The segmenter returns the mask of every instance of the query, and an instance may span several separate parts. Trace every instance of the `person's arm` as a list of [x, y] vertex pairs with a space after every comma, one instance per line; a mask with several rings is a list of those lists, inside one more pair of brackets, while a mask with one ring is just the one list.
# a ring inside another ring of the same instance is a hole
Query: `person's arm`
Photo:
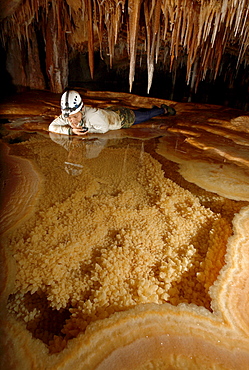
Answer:
[[94, 127], [92, 126], [89, 130], [88, 132], [90, 133], [94, 133], [98, 134], [96, 133], [101, 133], [103, 134], [109, 131], [107, 127], [100, 126], [98, 127]]
[[70, 126], [67, 122], [66, 119], [62, 118], [62, 116], [58, 116], [54, 121], [53, 120], [49, 126], [49, 131], [52, 132], [60, 134], [71, 135], [73, 134], [72, 128]]
[[105, 113], [103, 109], [98, 108], [86, 107], [85, 114], [86, 127], [88, 128], [88, 132], [91, 133], [97, 133], [95, 134], [101, 133], [105, 133], [109, 131], [109, 126], [108, 117]]

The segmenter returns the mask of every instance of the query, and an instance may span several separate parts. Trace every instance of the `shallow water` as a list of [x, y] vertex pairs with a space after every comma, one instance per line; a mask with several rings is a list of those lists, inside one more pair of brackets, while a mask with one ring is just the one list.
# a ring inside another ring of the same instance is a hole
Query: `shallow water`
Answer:
[[[87, 325], [95, 320], [109, 317], [112, 313], [130, 309], [138, 304], [154, 302], [160, 304], [167, 302], [176, 305], [182, 302], [193, 303], [211, 309], [208, 291], [223, 265], [227, 239], [232, 233], [232, 218], [246, 202], [236, 202], [206, 191], [184, 180], [178, 171], [178, 165], [156, 154], [159, 138], [145, 140], [126, 138], [107, 139], [103, 137], [71, 140], [67, 136], [15, 133], [8, 140], [11, 155], [29, 159], [39, 177], [39, 186], [31, 202], [31, 210], [5, 237], [5, 245], [13, 254], [17, 270], [15, 283], [8, 301], [8, 310], [26, 324], [30, 332], [49, 346], [52, 352], [61, 350], [64, 346], [64, 337], [68, 340], [84, 331]], [[219, 251], [219, 261], [213, 261], [212, 272], [206, 262], [215, 248]], [[60, 338], [62, 345], [54, 344], [54, 335]]]
[[[192, 339], [203, 337], [204, 348], [211, 337], [215, 337], [214, 348], [218, 351], [216, 338], [226, 337], [225, 347], [233, 348], [238, 343], [239, 351], [247, 346], [240, 333], [248, 328], [246, 312], [247, 283], [246, 230], [240, 227], [247, 223], [249, 191], [248, 116], [240, 116], [240, 112], [223, 108], [180, 103], [174, 104], [178, 114], [172, 118], [159, 118], [134, 128], [112, 132], [102, 135], [89, 135], [83, 139], [48, 134], [47, 127], [55, 113], [54, 97], [48, 98], [40, 92], [32, 95], [33, 107], [27, 103], [27, 98], [19, 105], [14, 101], [2, 109], [5, 124], [1, 127], [2, 142], [9, 145], [3, 147], [2, 166], [4, 195], [2, 205], [2, 229], [1, 252], [4, 258], [3, 267], [2, 302], [5, 307], [3, 325], [10, 341], [22, 350], [24, 337], [27, 341], [25, 362], [39, 363], [44, 367], [40, 354], [44, 353], [44, 361], [58, 361], [50, 354], [59, 352], [58, 365], [63, 358], [70, 364], [71, 358], [79, 359], [79, 352], [102, 356], [100, 351], [96, 352], [96, 346], [87, 341], [89, 335], [103, 343], [106, 327], [123, 332], [126, 320], [133, 331], [111, 345], [103, 353], [103, 359], [115, 348], [122, 348], [136, 331], [136, 338], [148, 339], [147, 324], [156, 337], [163, 326], [163, 334], [171, 332], [171, 339], [180, 327], [188, 338], [191, 324]], [[126, 94], [119, 97], [118, 104], [143, 106], [163, 103]], [[111, 94], [104, 93], [97, 96], [90, 92], [84, 92], [90, 103], [108, 105]], [[184, 335], [179, 334], [179, 348], [186, 352]], [[18, 351], [15, 356], [19, 365], [21, 358]], [[160, 326], [156, 325], [158, 313], [160, 317]], [[134, 314], [137, 321], [133, 326]], [[155, 353], [161, 349], [155, 346]]]

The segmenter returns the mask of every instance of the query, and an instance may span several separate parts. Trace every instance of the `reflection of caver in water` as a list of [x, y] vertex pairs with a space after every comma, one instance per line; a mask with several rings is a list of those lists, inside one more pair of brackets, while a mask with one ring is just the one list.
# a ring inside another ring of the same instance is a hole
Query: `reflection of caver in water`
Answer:
[[65, 162], [65, 170], [69, 175], [74, 176], [78, 176], [82, 173], [83, 169], [83, 165], [67, 162]]
[[73, 90], [67, 91], [62, 95], [61, 102], [61, 106], [62, 114], [53, 121], [49, 126], [49, 131], [52, 132], [68, 135], [84, 135], [87, 133], [105, 133], [111, 130], [117, 130], [123, 128], [127, 128], [133, 125], [144, 122], [156, 116], [164, 115], [166, 116], [175, 115], [175, 109], [163, 104], [159, 107], [154, 107], [150, 109], [136, 110], [132, 110], [128, 108], [115, 106], [102, 109], [85, 106], [79, 93]]
[[77, 176], [81, 174], [83, 170], [84, 166], [84, 159], [96, 158], [104, 148], [107, 145], [108, 139], [103, 137], [97, 138], [85, 138], [83, 141], [82, 138], [77, 138], [77, 137], [70, 139], [70, 137], [65, 135], [60, 135], [50, 132], [49, 135], [52, 140], [66, 149], [68, 153], [67, 159], [64, 163], [65, 165], [65, 169], [67, 173], [73, 176]]

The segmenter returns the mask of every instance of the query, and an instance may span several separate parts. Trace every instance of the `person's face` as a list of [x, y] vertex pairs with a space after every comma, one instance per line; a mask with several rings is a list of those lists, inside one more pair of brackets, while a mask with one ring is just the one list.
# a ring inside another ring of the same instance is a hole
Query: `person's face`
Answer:
[[78, 112], [76, 113], [68, 116], [70, 117], [67, 118], [69, 122], [72, 127], [76, 128], [81, 121], [82, 117], [82, 113], [80, 112]]

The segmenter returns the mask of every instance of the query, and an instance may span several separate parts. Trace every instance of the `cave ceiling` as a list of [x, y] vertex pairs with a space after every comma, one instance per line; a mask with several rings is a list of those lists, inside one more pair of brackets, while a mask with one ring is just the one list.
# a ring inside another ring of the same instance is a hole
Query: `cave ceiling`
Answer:
[[248, 0], [144, 0], [60, 0], [56, 1], [40, 0], [2, 0], [0, 6], [1, 38], [6, 54], [6, 68], [11, 76], [14, 84], [34, 88], [45, 89], [47, 79], [50, 91], [61, 92], [68, 84], [69, 62], [75, 52], [87, 53], [91, 78], [95, 72], [94, 55], [97, 51], [102, 58], [108, 61], [110, 67], [122, 67], [124, 63], [129, 65], [129, 89], [132, 90], [135, 75], [138, 68], [145, 68], [148, 72], [147, 93], [150, 90], [155, 69], [159, 66], [173, 72], [181, 64], [186, 65], [186, 83], [195, 88], [207, 75], [214, 80], [221, 71], [224, 55], [229, 55], [236, 59], [236, 67], [230, 69], [231, 79], [235, 77], [239, 67], [248, 68], [249, 56], [249, 9]]

